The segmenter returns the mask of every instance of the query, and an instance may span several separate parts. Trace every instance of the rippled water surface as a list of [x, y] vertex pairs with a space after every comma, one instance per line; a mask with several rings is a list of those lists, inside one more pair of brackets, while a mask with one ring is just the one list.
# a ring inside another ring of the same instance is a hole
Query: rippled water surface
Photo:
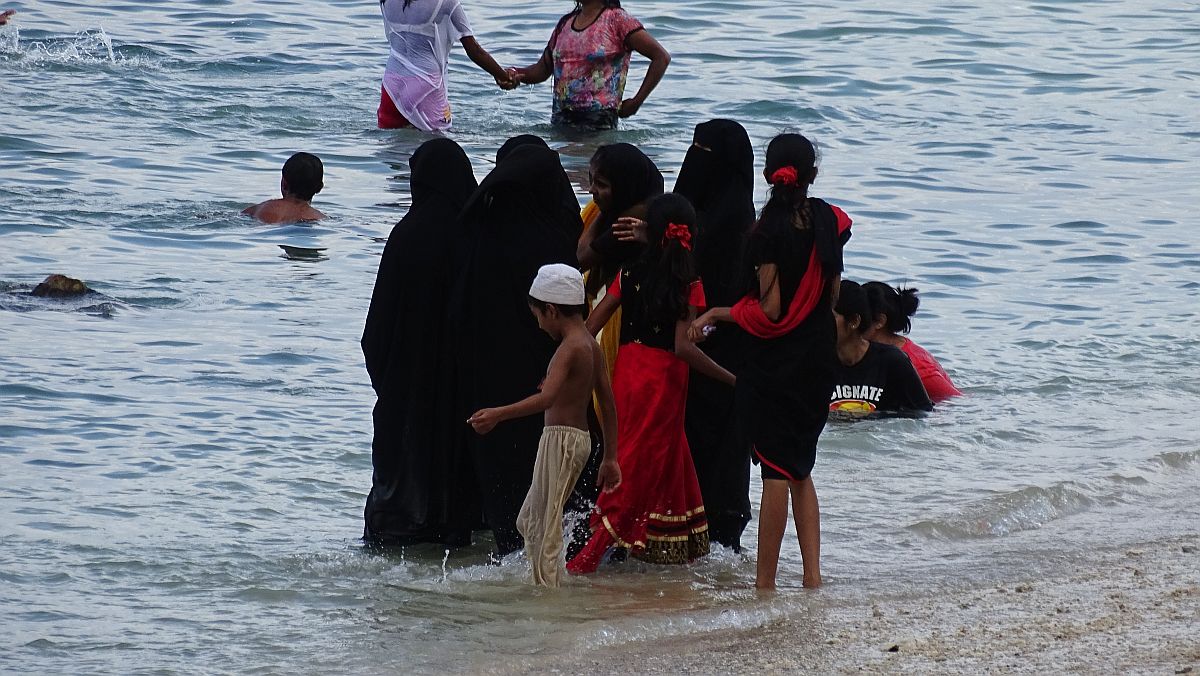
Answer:
[[[799, 129], [820, 141], [824, 155], [817, 189], [856, 218], [846, 276], [911, 283], [924, 293], [913, 336], [942, 359], [967, 395], [922, 421], [886, 420], [828, 429], [815, 475], [822, 500], [827, 588], [816, 597], [799, 593], [798, 547], [785, 545], [784, 591], [771, 601], [750, 594], [753, 562], [722, 552], [685, 570], [624, 565], [560, 591], [537, 591], [523, 584], [523, 561], [483, 566], [487, 543], [453, 554], [417, 549], [386, 557], [363, 553], [356, 542], [370, 473], [370, 391], [357, 343], [384, 237], [406, 206], [407, 157], [423, 136], [372, 128], [385, 49], [375, 1], [78, 2], [12, 2], [18, 22], [0, 30], [0, 626], [0, 670], [309, 672], [482, 669], [634, 639], [756, 625], [823, 604], [859, 603], [884, 590], [925, 590], [979, 582], [1130, 538], [1193, 528], [1200, 513], [1200, 429], [1194, 414], [1200, 390], [1200, 223], [1200, 18], [1189, 3], [1051, 1], [1020, 4], [919, 2], [882, 10], [877, 2], [628, 1], [675, 58], [666, 80], [638, 117], [603, 137], [566, 138], [549, 128], [547, 87], [501, 93], [458, 52], [451, 67], [457, 132], [482, 177], [505, 137], [530, 130], [550, 137], [578, 181], [595, 144], [617, 138], [639, 144], [674, 174], [697, 123], [718, 115], [741, 120], [760, 146], [782, 129]], [[507, 65], [532, 63], [566, 2], [509, 0], [466, 3], [483, 42]], [[324, 158], [327, 186], [316, 205], [334, 217], [315, 226], [261, 226], [237, 216], [238, 209], [277, 191], [279, 165], [298, 149]], [[50, 272], [81, 277], [104, 295], [82, 302], [45, 302], [24, 293]], [[288, 260], [278, 245], [326, 248], [317, 260]]]

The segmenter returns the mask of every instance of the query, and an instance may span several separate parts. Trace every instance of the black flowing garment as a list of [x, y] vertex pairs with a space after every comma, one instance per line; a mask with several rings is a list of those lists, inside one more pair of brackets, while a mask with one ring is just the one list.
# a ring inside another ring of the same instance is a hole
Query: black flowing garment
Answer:
[[461, 217], [461, 235], [453, 260], [454, 289], [450, 303], [451, 340], [456, 357], [454, 377], [460, 400], [456, 443], [470, 451], [488, 525], [495, 535], [497, 551], [501, 556], [524, 546], [514, 522], [531, 483], [538, 443], [544, 423], [542, 415], [504, 422], [484, 437], [477, 434], [464, 422], [477, 409], [507, 405], [536, 393], [556, 346], [552, 339], [539, 329], [528, 305], [529, 288], [540, 266], [553, 263], [576, 264], [575, 250], [582, 230], [578, 203], [556, 151], [536, 145], [523, 145], [513, 148], [477, 188]]
[[[754, 155], [749, 135], [739, 123], [729, 120], [715, 120], [696, 126], [695, 143], [688, 151], [673, 191], [690, 199], [697, 212], [696, 262], [710, 307], [730, 307], [742, 297], [746, 285], [741, 252], [756, 220], [753, 189]], [[751, 467], [749, 441], [740, 433], [735, 412], [734, 388], [693, 371], [688, 394], [685, 428], [705, 505], [712, 541], [740, 550], [740, 538], [751, 516], [749, 489]], [[734, 323], [725, 323], [700, 346], [716, 363], [737, 374], [740, 369], [746, 335]]]
[[456, 356], [448, 350], [445, 316], [458, 215], [477, 186], [468, 157], [456, 143], [445, 138], [428, 141], [415, 151], [410, 159], [412, 204], [406, 216], [393, 228], [384, 250], [361, 343], [371, 381], [378, 398], [374, 411], [373, 468], [372, 487], [366, 503], [364, 541], [391, 546], [435, 541], [449, 545], [469, 544], [470, 529], [479, 523], [480, 506], [473, 501], [474, 485], [464, 486], [461, 476], [469, 473], [469, 459], [451, 448], [448, 430], [461, 423], [443, 370]]
[[663, 194], [665, 183], [662, 173], [650, 158], [635, 146], [627, 143], [619, 143], [600, 147], [595, 158], [596, 168], [610, 181], [612, 188], [612, 204], [608, 210], [602, 212], [591, 228], [598, 232], [590, 247], [599, 255], [599, 263], [594, 266], [588, 279], [588, 294], [594, 297], [599, 290], [610, 284], [621, 267], [636, 260], [642, 252], [642, 244], [617, 240], [611, 228], [619, 218], [638, 205], [647, 203], [656, 196]]

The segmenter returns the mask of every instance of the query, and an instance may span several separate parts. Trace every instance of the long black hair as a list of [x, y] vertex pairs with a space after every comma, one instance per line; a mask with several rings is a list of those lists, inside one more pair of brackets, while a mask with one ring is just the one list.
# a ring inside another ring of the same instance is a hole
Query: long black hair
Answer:
[[[762, 257], [762, 247], [775, 247], [770, 256], [775, 259], [802, 265], [793, 281], [798, 282], [806, 267], [810, 249], [816, 241], [811, 207], [808, 198], [808, 189], [817, 174], [817, 155], [815, 145], [801, 134], [785, 133], [774, 138], [767, 147], [765, 174], [771, 185], [769, 199], [762, 209], [752, 231], [746, 253], [749, 258]], [[759, 291], [758, 279], [751, 264], [742, 264], [743, 278], [741, 284], [746, 291], [757, 296]], [[794, 288], [781, 288], [784, 306], [789, 305]], [[797, 229], [808, 235], [798, 239], [788, 234]]]
[[916, 313], [920, 303], [917, 288], [893, 287], [883, 282], [872, 281], [862, 285], [867, 294], [873, 321], [881, 315], [886, 317], [884, 328], [891, 333], [908, 333], [911, 329], [911, 317]]
[[770, 197], [760, 214], [759, 227], [769, 229], [795, 227], [806, 229], [810, 225], [811, 213], [807, 208], [808, 187], [815, 180], [817, 169], [817, 153], [814, 144], [801, 134], [785, 133], [774, 138], [768, 146], [766, 158], [766, 174], [772, 186]]
[[696, 266], [691, 249], [696, 219], [696, 213], [690, 202], [680, 195], [668, 193], [657, 197], [649, 203], [647, 211], [647, 234], [649, 242], [636, 265], [641, 268], [641, 289], [643, 318], [647, 325], [671, 324], [687, 318], [689, 289], [691, 284], [697, 280]]
[[834, 311], [843, 317], [844, 321], [848, 322], [857, 316], [859, 320], [859, 326], [851, 331], [860, 335], [867, 333], [872, 323], [871, 310], [866, 291], [860, 284], [850, 280], [842, 280], [837, 304]]

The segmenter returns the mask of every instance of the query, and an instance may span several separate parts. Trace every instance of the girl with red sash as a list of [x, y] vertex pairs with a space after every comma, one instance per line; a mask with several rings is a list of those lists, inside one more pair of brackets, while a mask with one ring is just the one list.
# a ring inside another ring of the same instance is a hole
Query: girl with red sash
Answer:
[[804, 587], [817, 587], [821, 583], [819, 562], [820, 544], [819, 507], [811, 476], [818, 439], [826, 423], [836, 367], [836, 328], [832, 311], [842, 271], [842, 248], [850, 235], [851, 219], [839, 209], [807, 194], [817, 175], [816, 154], [813, 144], [798, 133], [777, 136], [768, 147], [764, 174], [773, 189], [747, 244], [746, 259], [757, 271], [749, 293], [732, 307], [714, 308], [695, 321], [689, 333], [692, 340], [700, 340], [719, 322], [734, 322], [751, 336], [735, 392], [737, 414], [751, 440], [753, 458], [762, 465], [763, 491], [759, 517], [759, 537], [756, 587], [774, 589], [780, 548], [786, 527], [789, 497], [795, 502], [795, 516], [804, 568]]
[[685, 197], [668, 193], [653, 200], [647, 210], [647, 232], [649, 241], [642, 256], [619, 271], [607, 294], [589, 318], [588, 325], [593, 334], [605, 325], [619, 306], [622, 310], [620, 342], [613, 378], [618, 430], [617, 453], [624, 482], [613, 492], [601, 494], [591, 520], [592, 536], [584, 548], [566, 566], [574, 574], [594, 573], [606, 553], [615, 546], [648, 563], [683, 564], [709, 553], [709, 534], [703, 503], [683, 424], [690, 368], [732, 385], [735, 377], [712, 361], [688, 339], [688, 329], [705, 302], [691, 250], [696, 213]]

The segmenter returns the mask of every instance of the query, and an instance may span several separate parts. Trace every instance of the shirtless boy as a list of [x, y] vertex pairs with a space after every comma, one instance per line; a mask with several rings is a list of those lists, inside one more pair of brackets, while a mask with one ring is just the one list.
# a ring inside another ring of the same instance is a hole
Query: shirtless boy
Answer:
[[300, 151], [289, 158], [283, 167], [280, 188], [283, 199], [274, 199], [246, 208], [242, 213], [268, 224], [281, 224], [324, 219], [325, 215], [311, 206], [312, 198], [323, 189], [323, 164], [317, 156]]
[[567, 265], [555, 264], [540, 268], [529, 294], [529, 305], [541, 328], [559, 343], [539, 392], [517, 403], [478, 411], [468, 421], [478, 434], [486, 434], [501, 422], [545, 412], [545, 426], [535, 463], [532, 484], [519, 513], [517, 526], [523, 537], [535, 584], [557, 587], [565, 574], [563, 547], [563, 508], [589, 456], [591, 448], [587, 411], [594, 393], [599, 408], [604, 440], [604, 454], [597, 481], [602, 490], [610, 493], [622, 482], [616, 458], [616, 411], [603, 356], [598, 344], [588, 331], [583, 317], [586, 302], [583, 278], [579, 271]]

